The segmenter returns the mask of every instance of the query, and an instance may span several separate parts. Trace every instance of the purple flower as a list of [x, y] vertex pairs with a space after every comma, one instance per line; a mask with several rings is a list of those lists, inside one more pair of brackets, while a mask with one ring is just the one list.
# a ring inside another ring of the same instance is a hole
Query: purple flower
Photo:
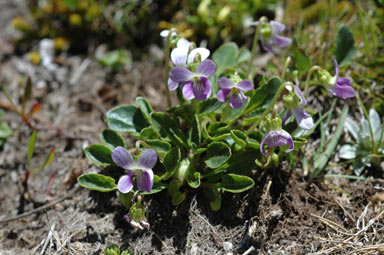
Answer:
[[120, 167], [129, 171], [125, 176], [121, 177], [118, 183], [118, 190], [123, 193], [128, 193], [133, 187], [133, 178], [136, 173], [136, 180], [138, 189], [144, 191], [150, 192], [152, 188], [154, 181], [154, 175], [152, 169], [155, 165], [158, 158], [156, 152], [153, 150], [147, 150], [142, 153], [136, 164], [131, 155], [125, 148], [118, 146], [112, 152], [112, 158], [116, 165]]
[[[171, 59], [173, 63], [176, 67], [185, 67], [190, 64], [193, 63], [195, 58], [198, 53], [201, 57], [201, 61], [205, 60], [210, 55], [210, 51], [208, 49], [204, 48], [198, 48], [192, 49], [190, 52], [191, 44], [188, 40], [187, 40], [183, 38], [180, 39], [179, 39], [177, 43], [177, 47], [172, 50], [171, 55]], [[168, 81], [168, 86], [170, 91], [173, 91], [177, 89], [179, 85], [179, 83], [174, 81], [169, 78]]]
[[[260, 32], [260, 38], [263, 49], [271, 53], [274, 53], [273, 48], [274, 47], [282, 48], [288, 46], [292, 43], [292, 39], [282, 36], [278, 35], [281, 34], [285, 29], [285, 25], [276, 21], [270, 21], [269, 23], [265, 23], [261, 25]], [[254, 22], [250, 25], [256, 26], [260, 25], [259, 24], [259, 22]]]
[[[198, 66], [195, 73], [184, 67], [175, 67], [171, 69], [170, 74], [170, 79], [177, 83], [182, 83], [183, 87], [182, 91], [185, 98], [189, 100], [194, 99], [201, 101], [205, 100], [210, 96], [211, 92], [211, 82], [206, 78], [212, 75], [216, 72], [216, 64], [211, 60], [208, 59], [201, 62]], [[175, 89], [179, 86], [177, 85]]]
[[240, 108], [247, 99], [243, 92], [248, 91], [254, 88], [253, 83], [249, 80], [244, 80], [239, 82], [235, 85], [233, 81], [227, 78], [222, 77], [218, 82], [219, 87], [221, 88], [218, 93], [217, 95], [218, 101], [223, 102], [225, 102], [227, 96], [229, 95], [229, 103], [232, 108]]
[[335, 75], [332, 80], [331, 85], [327, 87], [327, 90], [332, 94], [343, 99], [349, 98], [353, 98], [355, 95], [354, 89], [350, 86], [352, 82], [352, 80], [347, 78], [339, 77], [339, 68], [336, 59], [334, 59], [335, 73]]
[[298, 86], [294, 85], [294, 90], [295, 94], [288, 99], [284, 98], [285, 103], [289, 110], [287, 114], [283, 117], [283, 125], [287, 119], [293, 114], [299, 127], [300, 127], [307, 130], [311, 129], [314, 125], [312, 117], [304, 110], [304, 108], [307, 103], [307, 102], [304, 96]]
[[268, 145], [268, 148], [276, 147], [286, 145], [287, 143], [289, 144], [289, 148], [285, 151], [287, 153], [292, 151], [294, 147], [293, 139], [292, 138], [289, 133], [281, 129], [279, 130], [272, 130], [267, 133], [261, 141], [260, 150], [263, 156], [270, 156], [270, 155], [269, 151], [265, 152], [265, 146]]

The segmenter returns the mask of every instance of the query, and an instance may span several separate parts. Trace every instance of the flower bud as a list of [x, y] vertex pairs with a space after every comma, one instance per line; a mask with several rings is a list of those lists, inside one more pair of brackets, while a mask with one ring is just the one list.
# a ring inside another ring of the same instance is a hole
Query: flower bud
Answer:
[[272, 33], [272, 28], [270, 24], [269, 23], [265, 23], [261, 25], [260, 33], [261, 35], [264, 40], [268, 40], [271, 37]]
[[331, 76], [329, 72], [323, 69], [317, 72], [317, 78], [321, 84], [322, 85], [326, 87], [328, 87], [334, 84], [335, 82], [335, 81], [334, 77]]
[[150, 225], [149, 224], [145, 216], [145, 209], [143, 205], [141, 203], [137, 202], [132, 205], [129, 211], [129, 214], [124, 216], [124, 218], [127, 222], [131, 224], [132, 227], [142, 230], [145, 228], [149, 228]]

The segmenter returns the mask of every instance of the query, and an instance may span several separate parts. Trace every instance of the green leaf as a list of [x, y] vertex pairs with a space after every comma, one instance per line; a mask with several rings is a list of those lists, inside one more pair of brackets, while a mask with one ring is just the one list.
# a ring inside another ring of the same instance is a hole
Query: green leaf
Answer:
[[124, 106], [119, 106], [112, 109], [106, 113], [107, 118], [108, 126], [112, 129], [116, 131], [130, 133], [135, 136], [139, 135], [142, 129], [148, 126], [148, 123], [142, 113], [140, 109], [132, 105], [122, 105]]
[[89, 174], [85, 174], [77, 178], [79, 184], [83, 187], [90, 190], [94, 190], [102, 192], [108, 192], [113, 191], [117, 189], [117, 186], [114, 179], [111, 177], [99, 174], [96, 174], [93, 173]]
[[107, 147], [103, 145], [96, 144], [89, 146], [84, 149], [86, 157], [94, 164], [98, 166], [104, 167], [114, 163], [111, 157], [112, 151]]
[[8, 125], [4, 123], [0, 123], [0, 139], [3, 139], [8, 137], [12, 135], [12, 130]]
[[[381, 122], [379, 114], [374, 110], [376, 109], [371, 108], [369, 111], [369, 117], [370, 123], [372, 127], [373, 133], [375, 134], [377, 130], [378, 131], [381, 132], [382, 125]], [[378, 135], [375, 135], [375, 138], [377, 136], [381, 133], [378, 133]]]
[[41, 170], [42, 170], [47, 166], [51, 164], [54, 158], [55, 154], [55, 150], [56, 149], [52, 148], [46, 157], [44, 162], [42, 166], [41, 165]]
[[354, 146], [347, 144], [341, 147], [339, 151], [339, 157], [345, 159], [355, 159], [356, 157], [357, 148]]
[[254, 180], [246, 176], [234, 174], [227, 174], [222, 177], [222, 189], [228, 192], [235, 193], [240, 193], [250, 189], [254, 186]]
[[120, 134], [113, 130], [108, 129], [104, 129], [100, 135], [100, 139], [103, 144], [112, 150], [117, 147], [119, 146], [124, 147], [126, 147], [126, 144], [124, 140]]
[[182, 132], [179, 127], [179, 125], [176, 120], [172, 119], [169, 115], [159, 112], [155, 112], [157, 113], [152, 113], [151, 116], [153, 127], [163, 138], [172, 140], [175, 143], [180, 146], [184, 146], [184, 147], [188, 148], [187, 143], [188, 145], [187, 140], [185, 136]]
[[246, 61], [250, 58], [251, 54], [251, 52], [246, 48], [240, 48], [239, 52], [238, 53], [237, 62], [236, 60], [237, 64], [238, 65]]
[[180, 161], [181, 157], [181, 153], [179, 148], [178, 147], [174, 147], [167, 153], [166, 154], [164, 158], [164, 161], [162, 162], [165, 168], [166, 172], [160, 178], [166, 180], [173, 176], [174, 173]]
[[198, 148], [200, 147], [201, 137], [201, 130], [200, 123], [196, 114], [192, 120], [192, 125], [189, 130], [188, 135], [188, 140], [192, 148]]
[[229, 147], [225, 143], [221, 142], [213, 142], [208, 145], [206, 155], [207, 153], [205, 162], [208, 167], [211, 168], [217, 168], [226, 162], [231, 156], [231, 151]]
[[235, 66], [237, 62], [238, 52], [238, 47], [235, 43], [231, 42], [222, 45], [213, 53], [212, 58], [215, 63], [216, 63], [217, 67], [216, 75], [218, 75], [222, 73], [226, 68]]
[[347, 117], [345, 124], [345, 126], [347, 129], [351, 134], [357, 143], [360, 139], [359, 134], [359, 126], [352, 118], [348, 117]]
[[146, 140], [145, 143], [146, 143], [152, 147], [152, 149], [159, 153], [163, 153], [167, 152], [171, 149], [171, 145], [167, 142], [157, 139], [152, 139], [150, 140]]
[[27, 164], [29, 167], [30, 163], [31, 159], [32, 159], [35, 147], [36, 140], [37, 136], [37, 130], [34, 130], [28, 142], [28, 146], [27, 159]]
[[156, 132], [153, 128], [152, 126], [148, 126], [150, 127], [143, 128], [140, 133], [139, 137], [142, 138], [155, 138], [156, 136]]
[[216, 98], [209, 98], [209, 99], [202, 101], [199, 105], [199, 115], [206, 114], [213, 112], [219, 108], [222, 104], [223, 103], [219, 102]]
[[354, 43], [354, 39], [353, 35], [347, 26], [343, 26], [339, 29], [336, 41], [336, 59], [340, 66], [342, 66], [348, 63], [349, 61], [353, 56], [355, 52]]
[[272, 100], [273, 96], [275, 95], [281, 84], [281, 82], [279, 78], [275, 77], [271, 79], [267, 83], [259, 87], [255, 90], [253, 95], [251, 96], [250, 101], [248, 105], [248, 107], [253, 107], [251, 108], [256, 109], [259, 107], [268, 103]]
[[246, 146], [247, 142], [247, 137], [244, 132], [243, 132], [239, 130], [231, 130], [231, 133], [232, 137], [237, 145], [238, 145], [242, 148], [244, 148]]
[[194, 172], [194, 173], [187, 176], [187, 182], [189, 186], [196, 189], [197, 188], [200, 186], [200, 180], [201, 176], [200, 172], [196, 172], [198, 171]]
[[338, 125], [335, 132], [333, 137], [327, 146], [327, 149], [316, 158], [314, 164], [314, 169], [311, 173], [311, 178], [316, 178], [320, 172], [324, 169], [328, 161], [335, 149], [338, 143], [338, 141], [342, 133], [344, 125], [348, 112], [348, 105], [345, 105], [343, 108], [342, 114], [338, 123]]
[[311, 60], [310, 59], [302, 50], [297, 47], [294, 47], [294, 51], [295, 63], [297, 70], [298, 68], [299, 74], [299, 75], [303, 75], [304, 74], [311, 68], [312, 64]]
[[145, 98], [141, 97], [137, 97], [136, 100], [136, 102], [139, 108], [148, 122], [150, 122], [150, 115], [153, 111], [153, 110], [150, 104]]
[[186, 197], [186, 193], [182, 193], [178, 191], [174, 193], [172, 197], [172, 204], [175, 206], [179, 205], [184, 201]]

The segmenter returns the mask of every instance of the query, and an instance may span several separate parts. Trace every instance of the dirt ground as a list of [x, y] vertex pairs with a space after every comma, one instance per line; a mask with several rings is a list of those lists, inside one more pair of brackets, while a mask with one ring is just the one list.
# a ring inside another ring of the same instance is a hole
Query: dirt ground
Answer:
[[[161, 64], [150, 58], [141, 62], [136, 62], [116, 75], [110, 75], [93, 57], [60, 55], [57, 61], [59, 69], [53, 73], [40, 66], [31, 65], [26, 55], [15, 55], [11, 41], [14, 31], [7, 25], [12, 17], [23, 12], [20, 1], [0, 0], [0, 31], [3, 36], [0, 40], [0, 80], [5, 83], [12, 97], [19, 100], [23, 89], [19, 81], [29, 75], [34, 83], [33, 98], [41, 103], [43, 109], [31, 122], [39, 128], [33, 165], [39, 165], [53, 146], [56, 154], [54, 161], [46, 170], [29, 176], [27, 191], [23, 185], [27, 158], [27, 144], [32, 131], [19, 116], [10, 111], [6, 111], [4, 120], [11, 126], [14, 132], [0, 152], [0, 255], [45, 254], [102, 254], [105, 247], [113, 243], [136, 254], [344, 254], [384, 254], [384, 220], [383, 216], [384, 180], [374, 179], [359, 181], [337, 178], [311, 182], [302, 177], [301, 169], [289, 169], [283, 164], [281, 168], [254, 172], [255, 188], [248, 192], [236, 195], [225, 194], [222, 209], [218, 212], [211, 212], [201, 195], [190, 196], [179, 207], [173, 207], [169, 196], [164, 192], [155, 195], [146, 200], [150, 230], [136, 231], [122, 219], [127, 212], [119, 203], [115, 194], [92, 192], [78, 187], [75, 180], [80, 174], [100, 171], [85, 158], [83, 148], [98, 141], [98, 135], [105, 127], [105, 112], [117, 105], [134, 103], [136, 96], [146, 96], [157, 110], [164, 109], [165, 99], [162, 93], [163, 75]], [[127, 143], [133, 145], [133, 141], [127, 136]], [[0, 102], [7, 102], [1, 93]]]

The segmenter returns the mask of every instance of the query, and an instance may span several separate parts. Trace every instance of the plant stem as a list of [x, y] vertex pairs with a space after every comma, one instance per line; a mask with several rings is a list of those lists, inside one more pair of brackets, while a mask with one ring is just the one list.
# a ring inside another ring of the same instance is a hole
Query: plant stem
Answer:
[[248, 79], [252, 80], [252, 78], [251, 71], [254, 58], [256, 51], [258, 39], [260, 31], [261, 25], [266, 22], [267, 22], [267, 18], [263, 16], [259, 20], [259, 22], [256, 29], [253, 41], [251, 55], [249, 62], [249, 64], [247, 74]]
[[359, 95], [358, 91], [356, 91], [356, 98], [358, 102], [363, 110], [365, 116], [368, 122], [371, 139], [372, 145], [372, 153], [375, 154], [376, 154], [377, 150], [377, 147], [375, 142], [374, 135], [371, 123], [368, 112], [367, 111]]
[[269, 112], [273, 107], [278, 99], [279, 99], [280, 95], [287, 85], [292, 87], [292, 91], [294, 91], [294, 84], [290, 82], [286, 82], [282, 84], [279, 88], [268, 107], [262, 114], [258, 120], [246, 131], [246, 134], [249, 135], [251, 131], [255, 129], [261, 122], [264, 118]]
[[284, 80], [287, 68], [291, 61], [291, 57], [289, 55], [286, 59], [286, 61], [284, 63], [283, 69], [281, 77], [281, 81], [284, 82]]
[[174, 31], [171, 29], [167, 37], [165, 51], [165, 83], [166, 91], [167, 105], [169, 109], [172, 105], [169, 88], [168, 88], [169, 70], [169, 65], [170, 51], [171, 41], [171, 37]]
[[304, 97], [307, 98], [308, 94], [309, 83], [313, 72], [319, 70], [323, 69], [322, 68], [318, 66], [312, 66], [307, 75], [306, 80], [304, 91]]

